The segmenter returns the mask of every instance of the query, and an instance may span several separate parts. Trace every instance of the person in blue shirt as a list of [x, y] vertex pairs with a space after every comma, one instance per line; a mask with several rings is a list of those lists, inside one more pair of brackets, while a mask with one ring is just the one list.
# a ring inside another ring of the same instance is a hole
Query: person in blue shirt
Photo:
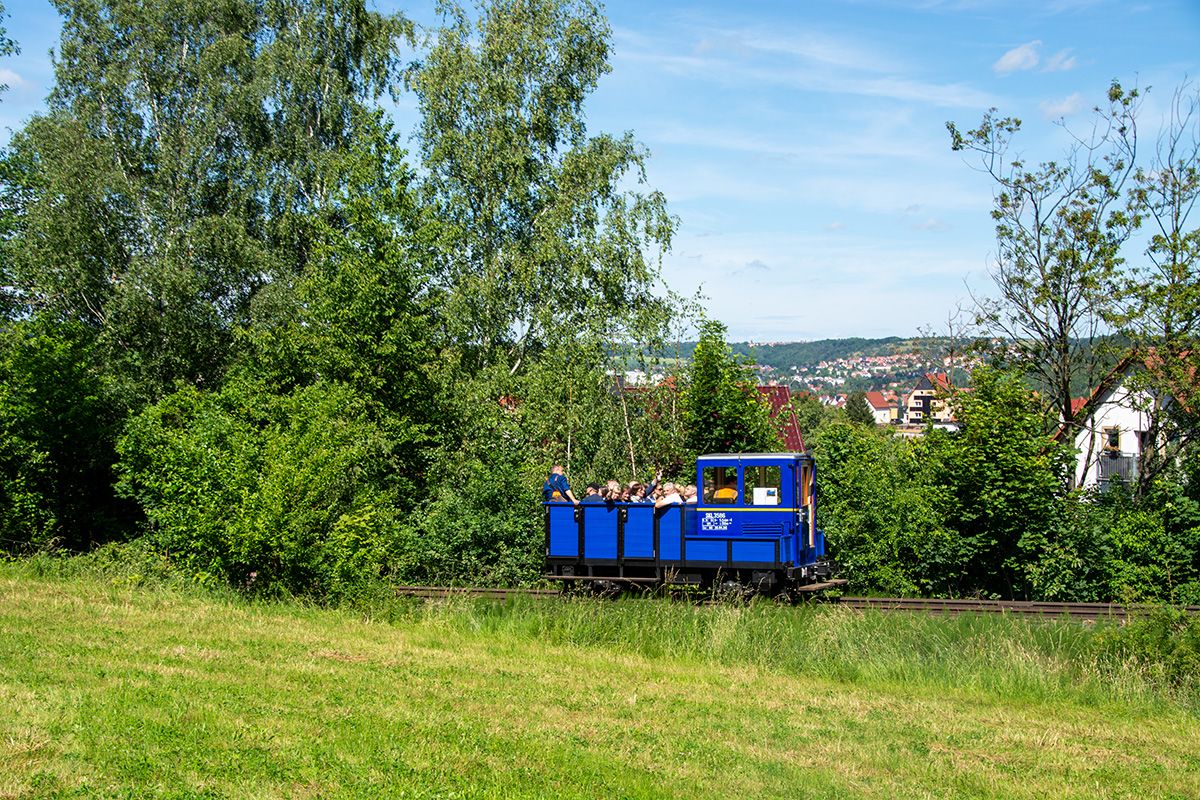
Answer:
[[572, 492], [561, 465], [554, 464], [543, 487], [543, 497], [546, 502], [568, 500], [574, 504], [580, 504]]
[[580, 502], [586, 504], [591, 503], [603, 503], [604, 499], [599, 492], [600, 488], [598, 484], [592, 483], [586, 487], [585, 496]]

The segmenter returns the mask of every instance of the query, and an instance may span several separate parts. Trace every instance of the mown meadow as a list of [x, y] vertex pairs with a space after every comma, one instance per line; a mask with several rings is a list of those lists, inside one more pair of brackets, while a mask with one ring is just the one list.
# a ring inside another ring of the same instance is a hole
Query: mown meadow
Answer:
[[[1008, 618], [862, 614], [832, 607], [700, 606], [660, 599], [420, 602], [381, 595], [339, 608], [320, 608], [291, 601], [266, 602], [78, 565], [78, 560], [32, 559], [0, 568], [0, 797], [705, 797], [1200, 797], [1200, 693], [1187, 661], [1197, 638], [1191, 627], [1140, 623], [1124, 627]], [[1171, 648], [1149, 644], [1167, 630]]]

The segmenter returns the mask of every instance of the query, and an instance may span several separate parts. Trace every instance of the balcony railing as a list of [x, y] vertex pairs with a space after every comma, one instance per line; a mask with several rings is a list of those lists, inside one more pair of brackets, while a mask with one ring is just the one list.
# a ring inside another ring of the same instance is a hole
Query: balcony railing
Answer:
[[1138, 479], [1138, 458], [1136, 454], [1114, 453], [1103, 453], [1099, 459], [1099, 483], [1102, 487], [1113, 481], [1118, 481], [1126, 483], [1132, 483]]

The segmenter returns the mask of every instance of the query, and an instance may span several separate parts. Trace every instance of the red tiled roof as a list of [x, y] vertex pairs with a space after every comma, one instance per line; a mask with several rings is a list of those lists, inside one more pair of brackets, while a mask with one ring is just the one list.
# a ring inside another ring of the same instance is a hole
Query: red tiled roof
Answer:
[[806, 449], [795, 413], [791, 411], [789, 406], [791, 398], [790, 388], [786, 386], [758, 386], [757, 391], [764, 397], [771, 409], [771, 417], [775, 421], [779, 434], [783, 439], [788, 452], [804, 452]]
[[889, 400], [879, 391], [867, 391], [865, 395], [866, 400], [874, 409], [881, 410], [890, 408], [895, 403]]
[[[1132, 351], [1119, 361], [1086, 398], [1072, 398], [1071, 402], [1073, 421], [1078, 426], [1079, 420], [1087, 418], [1119, 384], [1122, 378], [1135, 364], [1139, 364], [1168, 384], [1167, 389], [1182, 406], [1186, 410], [1190, 411], [1192, 407], [1191, 393], [1195, 390], [1164, 375], [1163, 359], [1152, 347], [1143, 354], [1136, 350]], [[1196, 386], [1194, 378], [1197, 367], [1193, 364], [1186, 364], [1183, 370], [1186, 374], [1184, 382]], [[1061, 423], [1051, 438], [1056, 441], [1063, 440], [1069, 427]], [[1179, 359], [1186, 359], [1192, 354], [1188, 351], [1179, 353]]]

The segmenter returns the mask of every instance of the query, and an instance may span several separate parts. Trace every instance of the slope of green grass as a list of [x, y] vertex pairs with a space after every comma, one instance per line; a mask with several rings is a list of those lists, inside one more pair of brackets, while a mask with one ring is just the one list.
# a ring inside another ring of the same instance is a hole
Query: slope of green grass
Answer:
[[1141, 668], [1096, 657], [1084, 626], [1002, 619], [863, 616], [834, 609], [702, 608], [660, 601], [385, 604], [352, 612], [263, 604], [82, 577], [37, 577], [18, 565], [0, 566], [0, 797], [731, 797], [1200, 797], [1200, 718], [1189, 693], [1174, 693]]

